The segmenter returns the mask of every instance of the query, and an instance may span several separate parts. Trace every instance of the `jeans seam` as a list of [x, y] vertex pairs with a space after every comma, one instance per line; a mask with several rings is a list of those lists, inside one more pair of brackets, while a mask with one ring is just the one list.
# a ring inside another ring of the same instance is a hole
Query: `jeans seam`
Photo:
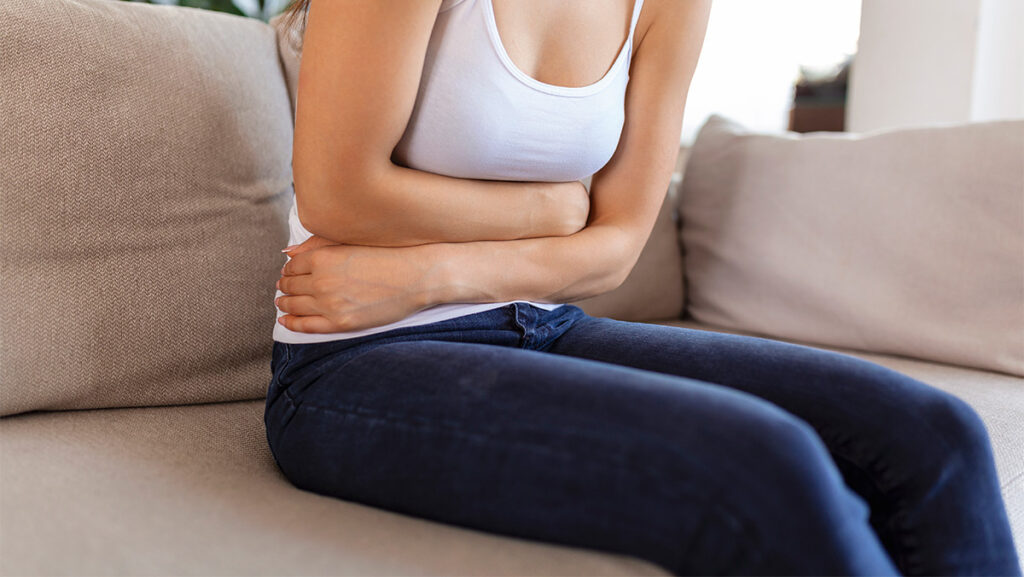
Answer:
[[[289, 390], [285, 389], [283, 393], [287, 395], [292, 405], [298, 407], [299, 405], [313, 409], [347, 415], [352, 415], [396, 424], [405, 425], [411, 422], [422, 425], [425, 430], [448, 430], [470, 436], [476, 436], [486, 439], [504, 439], [498, 435], [499, 429], [483, 429], [483, 433], [476, 430], [467, 429], [454, 421], [442, 420], [414, 415], [396, 415], [377, 411], [358, 406], [350, 407], [324, 406], [301, 401], [292, 396]], [[570, 434], [581, 440], [603, 440], [603, 437], [587, 434], [582, 429], [563, 427], [558, 431]], [[609, 462], [621, 467], [627, 467], [633, 465], [624, 457], [622, 452], [606, 453]], [[543, 427], [526, 425], [520, 422], [515, 425], [522, 431], [530, 433], [544, 433], [550, 430]], [[543, 445], [531, 445], [544, 448]]]
[[[360, 418], [385, 422], [399, 427], [435, 432], [449, 433], [473, 440], [504, 443], [511, 447], [542, 453], [573, 462], [599, 462], [620, 472], [633, 473], [643, 472], [648, 478], [656, 480], [659, 493], [674, 499], [689, 497], [733, 522], [727, 529], [737, 538], [741, 537], [747, 539], [749, 544], [760, 547], [761, 542], [756, 533], [751, 522], [731, 509], [707, 497], [705, 493], [695, 490], [686, 490], [672, 486], [672, 476], [663, 469], [651, 466], [646, 463], [630, 463], [624, 459], [611, 458], [606, 454], [589, 454], [585, 458], [571, 452], [553, 450], [545, 445], [512, 440], [494, 435], [484, 434], [459, 427], [449, 426], [437, 427], [437, 422], [417, 418], [411, 422], [406, 418], [399, 418], [367, 410], [356, 411], [303, 403], [296, 406], [293, 417], [302, 409], [327, 412]], [[537, 431], [543, 430], [538, 428], [530, 428]]]
[[[485, 429], [485, 433], [468, 429], [450, 421], [431, 419], [413, 415], [395, 415], [371, 410], [360, 407], [330, 407], [302, 402], [302, 406], [313, 409], [347, 415], [351, 415], [405, 426], [411, 423], [420, 424], [424, 430], [446, 430], [484, 439], [505, 439], [496, 435], [497, 429]], [[542, 433], [549, 430], [541, 427], [534, 427], [517, 423], [521, 430], [533, 433]], [[535, 445], [528, 443], [521, 443], [530, 446], [534, 446], [541, 450], [545, 450], [552, 454], [559, 454], [572, 455], [571, 453], [560, 453], [542, 445]], [[616, 465], [629, 465], [625, 459], [613, 458], [609, 461]], [[562, 428], [560, 432], [578, 433], [579, 429], [570, 429]], [[590, 435], [577, 435], [584, 439], [593, 439], [598, 438]], [[293, 405], [298, 406], [298, 402], [289, 395], [289, 399]]]
[[514, 302], [510, 305], [511, 307], [512, 321], [519, 330], [519, 348], [527, 348], [527, 344], [530, 340], [529, 335], [529, 329], [527, 329], [525, 323], [519, 319], [521, 313], [518, 302]]
[[291, 362], [293, 357], [290, 344], [282, 342], [280, 343], [284, 348], [284, 354], [283, 359], [274, 372], [273, 378], [277, 380], [280, 386], [283, 377], [287, 370]]
[[282, 389], [279, 399], [284, 399], [292, 408], [291, 414], [282, 422], [279, 423], [278, 430], [282, 435], [287, 426], [293, 419], [298, 412], [299, 407], [301, 406], [301, 402], [298, 402], [289, 394], [287, 389]]
[[285, 360], [282, 367], [282, 372], [289, 366], [292, 360], [293, 356], [291, 344], [287, 343], [284, 343], [285, 349]]

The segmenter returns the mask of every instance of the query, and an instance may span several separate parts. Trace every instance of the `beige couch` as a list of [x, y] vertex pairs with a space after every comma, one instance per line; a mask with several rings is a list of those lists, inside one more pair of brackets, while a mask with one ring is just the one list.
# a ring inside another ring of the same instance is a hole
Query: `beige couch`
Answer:
[[[262, 418], [264, 390], [269, 382], [274, 287], [287, 238], [295, 58], [286, 39], [261, 22], [191, 9], [96, 0], [5, 0], [0, 5], [0, 299], [0, 575], [570, 574], [666, 574], [643, 560], [514, 538], [397, 514], [296, 489], [281, 475], [268, 450]], [[990, 429], [1002, 487], [1019, 543], [1024, 544], [1024, 226], [1023, 124], [1008, 122], [936, 127], [867, 135], [756, 135], [715, 116], [679, 164], [686, 178], [674, 184], [646, 250], [629, 280], [616, 291], [583, 304], [591, 314], [777, 338], [845, 352], [898, 370], [960, 396], [976, 407]]]

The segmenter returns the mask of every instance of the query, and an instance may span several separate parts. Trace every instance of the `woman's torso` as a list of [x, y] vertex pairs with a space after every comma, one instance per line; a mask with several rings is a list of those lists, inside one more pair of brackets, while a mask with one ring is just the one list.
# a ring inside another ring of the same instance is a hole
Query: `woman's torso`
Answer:
[[[396, 163], [412, 168], [458, 178], [548, 182], [581, 180], [597, 172], [614, 154], [624, 122], [624, 101], [639, 14], [644, 0], [595, 0], [592, 4], [548, 2], [541, 13], [523, 8], [526, 3], [492, 5], [492, 0], [443, 0], [429, 41], [419, 90], [407, 128], [391, 157]], [[507, 302], [477, 304], [451, 303], [425, 309], [395, 323], [353, 332], [305, 333], [290, 330], [275, 321], [273, 340], [291, 343], [323, 342], [377, 333], [401, 327], [425, 324], [504, 306]], [[293, 195], [289, 218], [290, 244], [299, 244], [313, 235], [299, 223]], [[610, 6], [621, 6], [624, 12], [609, 20]], [[565, 22], [568, 4], [578, 18]], [[549, 310], [562, 305], [530, 302]], [[608, 44], [614, 27], [618, 42]], [[586, 54], [586, 65], [578, 65], [580, 54]], [[571, 56], [576, 39], [581, 47]], [[558, 77], [561, 83], [541, 81]]]

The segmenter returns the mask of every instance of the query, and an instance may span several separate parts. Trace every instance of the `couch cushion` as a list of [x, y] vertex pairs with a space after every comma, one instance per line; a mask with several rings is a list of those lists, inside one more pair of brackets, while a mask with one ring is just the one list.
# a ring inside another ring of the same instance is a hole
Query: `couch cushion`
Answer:
[[[1004, 499], [1009, 516], [1020, 558], [1024, 560], [1024, 425], [1024, 379], [1007, 374], [921, 360], [897, 355], [872, 353], [846, 348], [825, 346], [793, 339], [777, 339], [849, 354], [888, 367], [957, 396], [969, 403], [984, 421], [993, 445], [995, 461]], [[664, 321], [660, 324], [689, 328], [773, 338], [763, 334], [712, 325], [688, 317], [682, 320]]]
[[0, 418], [0, 575], [505, 575], [668, 575], [665, 571], [640, 559], [506, 536], [396, 513], [297, 489], [279, 472], [266, 442], [262, 400], [204, 405], [32, 413]]
[[680, 196], [681, 234], [686, 261], [687, 310], [689, 316], [707, 323], [833, 346], [904, 355], [1024, 376], [1024, 120], [944, 125], [863, 133], [756, 134], [716, 114], [706, 121], [690, 152]]
[[295, 113], [297, 99], [298, 77], [301, 61], [303, 36], [304, 14], [298, 14], [289, 22], [289, 14], [283, 13], [270, 19], [268, 23], [275, 30], [279, 55], [288, 89], [293, 117]]
[[3, 0], [0, 4], [0, 167], [0, 302], [0, 324], [5, 332], [0, 353], [0, 415], [32, 410], [172, 404], [259, 398], [266, 393], [275, 313], [272, 301], [288, 238], [287, 212], [291, 191], [292, 118], [272, 28], [257, 20], [189, 8], [100, 0]]
[[648, 321], [666, 318], [678, 318], [682, 316], [684, 299], [683, 274], [683, 263], [678, 237], [678, 224], [676, 214], [677, 179], [670, 187], [646, 244], [630, 274], [619, 287], [609, 292], [573, 303], [592, 316], [606, 317], [629, 321]]

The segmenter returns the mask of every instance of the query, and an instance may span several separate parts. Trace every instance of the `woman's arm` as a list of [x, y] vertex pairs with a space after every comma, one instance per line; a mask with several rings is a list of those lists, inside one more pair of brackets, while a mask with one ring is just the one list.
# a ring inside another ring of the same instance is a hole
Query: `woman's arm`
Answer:
[[573, 234], [586, 224], [590, 201], [582, 182], [511, 182], [453, 178], [396, 165], [390, 158], [408, 124], [419, 88], [426, 51], [441, 0], [386, 0], [360, 1], [314, 0], [310, 6], [298, 82], [293, 161], [297, 214], [302, 225], [313, 234], [340, 243], [381, 246], [405, 246], [436, 242], [502, 240]]
[[594, 175], [591, 186], [591, 218], [586, 228], [568, 237], [435, 245], [435, 259], [445, 267], [442, 286], [430, 290], [442, 302], [496, 302], [519, 299], [552, 302], [573, 301], [610, 291], [620, 285], [632, 270], [648, 238], [669, 185], [678, 152], [685, 101], [703, 42], [711, 0], [647, 0], [645, 8], [651, 23], [634, 54], [626, 96], [626, 120], [618, 148], [609, 163]]
[[626, 96], [626, 119], [619, 145], [610, 162], [592, 177], [590, 223], [582, 230], [569, 236], [518, 240], [428, 244], [403, 248], [328, 246], [294, 255], [285, 266], [279, 288], [287, 294], [277, 305], [286, 313], [279, 321], [292, 331], [313, 332], [354, 330], [397, 320], [425, 307], [446, 302], [498, 302], [512, 300], [564, 302], [592, 296], [616, 288], [628, 275], [646, 242], [669, 184], [678, 149], [685, 101], [703, 42], [711, 0], [645, 0], [651, 21], [633, 58]]

